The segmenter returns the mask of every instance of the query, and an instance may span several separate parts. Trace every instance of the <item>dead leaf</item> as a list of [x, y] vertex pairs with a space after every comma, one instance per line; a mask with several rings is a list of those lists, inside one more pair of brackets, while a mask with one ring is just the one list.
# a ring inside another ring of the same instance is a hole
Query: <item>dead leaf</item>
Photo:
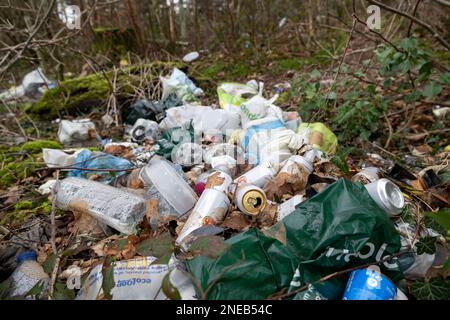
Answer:
[[428, 133], [430, 132], [425, 132], [423, 133], [414, 134], [410, 135], [404, 137], [407, 139], [413, 141], [419, 141], [423, 139], [430, 134]]
[[230, 246], [230, 245], [225, 242], [223, 237], [215, 235], [208, 235], [210, 236], [199, 237], [193, 241], [190, 247], [190, 252], [195, 256], [205, 256], [213, 259], [218, 257], [222, 255]]
[[177, 226], [175, 230], [175, 231], [178, 236], [181, 232], [185, 224], [185, 222], [177, 221]]
[[234, 211], [227, 215], [227, 216], [220, 226], [220, 227], [225, 228], [229, 228], [234, 230], [243, 231], [247, 230], [251, 225], [251, 222], [250, 222], [245, 214], [239, 211]]
[[136, 252], [142, 256], [153, 256], [159, 258], [172, 253], [173, 251], [173, 243], [170, 233], [166, 232], [154, 238], [148, 238], [136, 245]]
[[425, 189], [420, 179], [416, 179], [416, 180], [411, 181], [411, 185], [413, 188], [417, 190], [424, 191]]
[[134, 244], [129, 241], [128, 241], [121, 253], [124, 259], [128, 260], [134, 258], [134, 257], [136, 254], [136, 248]]
[[225, 178], [220, 177], [221, 172], [216, 172], [209, 176], [205, 186], [205, 189], [213, 188], [213, 187], [222, 185], [225, 179]]
[[134, 177], [130, 178], [128, 187], [134, 189], [139, 189], [144, 187], [144, 185], [141, 179], [138, 178], [140, 177]]
[[3, 197], [1, 198], [6, 198], [5, 202], [4, 200], [4, 205], [6, 206], [14, 204], [18, 202], [20, 198], [19, 186], [15, 186], [11, 188], [10, 188], [6, 194], [1, 196]]
[[421, 145], [414, 148], [419, 152], [423, 154], [430, 154], [433, 150], [434, 149], [430, 146], [426, 144], [423, 145]]
[[88, 140], [91, 140], [96, 139], [97, 135], [97, 133], [95, 129], [96, 128], [89, 128], [88, 131]]
[[309, 137], [309, 144], [312, 145], [317, 145], [322, 146], [323, 144], [323, 134], [319, 132], [315, 131], [312, 131]]
[[113, 235], [109, 237], [102, 240], [95, 245], [90, 248], [95, 252], [97, 256], [101, 257], [105, 256], [105, 254], [104, 250], [107, 243], [120, 239], [119, 235]]
[[268, 202], [266, 206], [262, 212], [256, 217], [256, 221], [259, 228], [266, 228], [271, 226], [276, 223], [277, 215], [277, 211], [278, 207], [277, 207], [276, 203], [272, 203]]
[[69, 224], [69, 231], [73, 233], [82, 234], [89, 234], [91, 235], [104, 234], [103, 228], [101, 222], [96, 219], [90, 215], [84, 212], [73, 211], [73, 213], [75, 220]]
[[146, 206], [146, 219], [149, 220], [152, 218], [157, 219], [159, 214], [158, 215], [158, 211], [159, 199], [155, 198], [151, 198], [153, 199], [148, 200]]
[[306, 188], [309, 173], [306, 170], [301, 164], [294, 163], [288, 167], [287, 170], [279, 173], [277, 175], [274, 179], [268, 181], [264, 187], [264, 191], [269, 199], [274, 201], [276, 196], [280, 197], [285, 194], [290, 194], [292, 195], [302, 191]]

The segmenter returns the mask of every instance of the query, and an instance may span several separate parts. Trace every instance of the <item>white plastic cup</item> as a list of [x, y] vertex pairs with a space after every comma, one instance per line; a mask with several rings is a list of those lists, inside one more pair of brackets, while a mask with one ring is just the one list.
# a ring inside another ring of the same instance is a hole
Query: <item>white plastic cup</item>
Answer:
[[296, 164], [300, 164], [309, 174], [311, 174], [313, 170], [313, 167], [311, 163], [305, 158], [301, 156], [297, 155], [293, 155], [287, 160], [285, 162], [280, 172], [288, 172], [289, 174], [289, 170], [288, 168], [292, 165], [296, 163]]
[[263, 188], [266, 182], [274, 178], [278, 171], [271, 164], [264, 163], [255, 167], [239, 177], [233, 181], [237, 184], [251, 184]]
[[177, 212], [181, 217], [195, 206], [198, 198], [196, 194], [188, 184], [166, 160], [154, 158], [150, 161], [148, 165], [141, 170], [140, 175], [140, 179], [147, 185], [153, 184], [164, 198]]

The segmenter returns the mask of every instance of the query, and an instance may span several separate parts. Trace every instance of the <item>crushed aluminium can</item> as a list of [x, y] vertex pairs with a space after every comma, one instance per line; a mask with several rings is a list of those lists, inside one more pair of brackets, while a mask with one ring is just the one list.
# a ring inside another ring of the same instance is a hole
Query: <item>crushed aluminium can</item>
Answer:
[[355, 270], [351, 273], [343, 296], [343, 300], [395, 300], [397, 289], [390, 279], [380, 273], [379, 267], [375, 266], [369, 266], [368, 268]]

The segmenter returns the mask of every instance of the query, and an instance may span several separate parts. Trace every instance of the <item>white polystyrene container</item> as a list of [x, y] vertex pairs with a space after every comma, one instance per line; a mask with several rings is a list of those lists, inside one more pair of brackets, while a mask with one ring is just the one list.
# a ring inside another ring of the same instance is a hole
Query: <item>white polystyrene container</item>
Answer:
[[153, 158], [146, 167], [141, 170], [140, 177], [143, 182], [148, 185], [152, 184], [156, 187], [158, 191], [164, 198], [177, 212], [180, 216], [186, 213], [194, 207], [198, 199], [196, 194], [188, 184], [176, 171], [170, 164], [168, 161], [160, 158]]

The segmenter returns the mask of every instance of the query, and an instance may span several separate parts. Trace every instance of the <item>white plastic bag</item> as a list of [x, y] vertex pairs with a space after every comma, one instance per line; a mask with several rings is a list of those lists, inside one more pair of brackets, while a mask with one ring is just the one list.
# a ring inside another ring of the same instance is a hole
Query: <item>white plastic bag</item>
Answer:
[[262, 95], [262, 91], [264, 86], [262, 82], [260, 83], [259, 93], [248, 100], [240, 104], [239, 108], [239, 112], [241, 116], [241, 120], [243, 128], [245, 129], [253, 125], [252, 123], [253, 121], [265, 118], [276, 118], [283, 122], [283, 113], [281, 109], [272, 103], [278, 98], [278, 94], [274, 95], [271, 99], [267, 100]]
[[[157, 258], [150, 256], [115, 262], [113, 266], [113, 276], [115, 285], [111, 291], [113, 300], [168, 300], [162, 289], [163, 279], [171, 270], [170, 277], [170, 281], [175, 288], [179, 291], [180, 297], [184, 300], [195, 300], [195, 290], [188, 275], [181, 270], [177, 266], [176, 262], [172, 262], [167, 265], [161, 264], [152, 264]], [[103, 291], [102, 286], [103, 277], [102, 272], [102, 265], [97, 265], [90, 273], [85, 283], [77, 296], [76, 300], [95, 300], [99, 298]]]
[[163, 119], [160, 124], [160, 128], [163, 130], [176, 127], [181, 127], [192, 120], [192, 124], [195, 130], [202, 131], [219, 131], [223, 133], [228, 130], [232, 130], [240, 128], [240, 118], [238, 114], [228, 111], [220, 109], [212, 109], [211, 107], [203, 106], [196, 106], [187, 105], [183, 106], [170, 108], [166, 112], [166, 118]]
[[50, 82], [46, 77], [43, 72], [44, 71], [40, 68], [39, 68], [29, 73], [23, 78], [22, 85], [26, 92], [31, 89], [32, 86], [42, 86], [47, 84]]
[[43, 155], [43, 159], [49, 168], [58, 167], [67, 167], [72, 166], [74, 162], [77, 155], [82, 149], [72, 154], [69, 154], [61, 150], [55, 149], [42, 148]]
[[64, 144], [69, 143], [75, 141], [80, 141], [89, 140], [92, 136], [92, 135], [96, 134], [95, 129], [95, 124], [89, 119], [81, 119], [79, 120], [75, 120], [71, 121], [67, 120], [62, 120], [59, 125], [58, 136], [59, 141]]
[[196, 97], [201, 96], [204, 94], [203, 90], [199, 88], [189, 79], [185, 73], [175, 67], [169, 77], [160, 77], [163, 89], [161, 101], [164, 101], [171, 93], [175, 93], [182, 101], [190, 100], [189, 99], [192, 95]]

